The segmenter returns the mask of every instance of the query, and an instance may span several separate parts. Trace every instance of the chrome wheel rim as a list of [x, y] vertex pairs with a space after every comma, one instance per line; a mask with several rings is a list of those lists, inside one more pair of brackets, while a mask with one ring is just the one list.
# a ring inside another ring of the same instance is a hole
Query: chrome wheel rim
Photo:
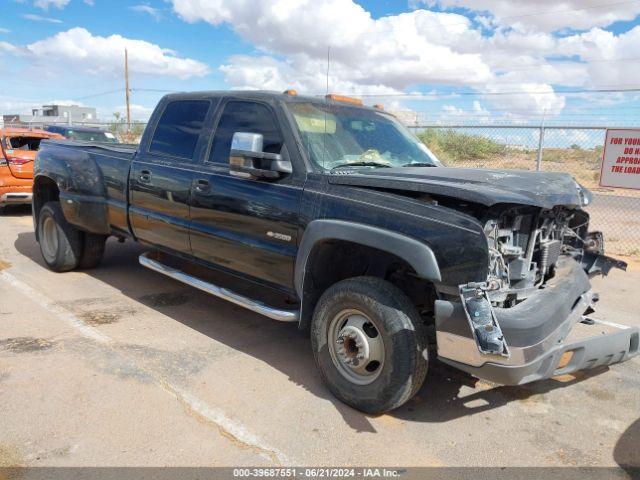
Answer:
[[330, 355], [334, 364], [342, 376], [351, 382], [358, 385], [368, 385], [377, 379], [382, 371], [384, 364], [384, 343], [378, 326], [364, 313], [355, 309], [348, 309], [340, 312], [331, 320], [328, 330], [328, 342]]
[[57, 255], [58, 247], [58, 237], [57, 226], [52, 217], [46, 217], [43, 221], [40, 241], [43, 255], [47, 261], [50, 263], [54, 262]]

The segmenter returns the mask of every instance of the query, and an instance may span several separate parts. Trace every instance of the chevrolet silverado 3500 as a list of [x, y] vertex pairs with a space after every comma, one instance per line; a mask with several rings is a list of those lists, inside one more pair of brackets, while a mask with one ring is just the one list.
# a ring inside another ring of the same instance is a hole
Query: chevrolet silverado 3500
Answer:
[[[596, 300], [589, 278], [627, 265], [605, 256], [602, 234], [589, 231], [590, 192], [564, 173], [447, 168], [391, 115], [341, 96], [309, 97], [283, 92], [208, 92], [167, 94], [158, 104], [138, 146], [46, 140], [36, 158], [33, 197], [34, 226], [44, 260], [51, 269], [60, 272], [99, 265], [108, 235], [132, 239], [152, 248], [140, 257], [140, 264], [276, 320], [297, 322], [300, 328], [309, 330], [316, 363], [327, 386], [340, 400], [371, 414], [397, 408], [413, 396], [423, 384], [430, 357], [493, 382], [514, 385], [627, 360], [638, 353], [639, 329], [618, 327], [607, 333], [571, 340], [575, 324], [589, 324]], [[212, 281], [205, 272], [220, 272], [233, 277], [240, 290]]]

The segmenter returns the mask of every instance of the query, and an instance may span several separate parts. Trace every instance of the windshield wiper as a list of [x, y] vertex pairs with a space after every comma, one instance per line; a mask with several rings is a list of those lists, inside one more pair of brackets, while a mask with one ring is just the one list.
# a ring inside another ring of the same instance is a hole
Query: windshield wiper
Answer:
[[385, 168], [392, 168], [388, 164], [380, 162], [370, 161], [358, 161], [354, 162], [349, 162], [337, 165], [331, 168], [331, 172], [338, 169], [343, 168], [354, 166], [369, 166]]
[[415, 163], [411, 163], [403, 164], [402, 167], [435, 167], [438, 166], [432, 163], [422, 162], [417, 162]]

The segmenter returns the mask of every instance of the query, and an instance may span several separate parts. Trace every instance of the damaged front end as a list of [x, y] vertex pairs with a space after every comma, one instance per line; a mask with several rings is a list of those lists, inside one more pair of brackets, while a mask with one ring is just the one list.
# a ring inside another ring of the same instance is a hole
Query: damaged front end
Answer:
[[[589, 278], [597, 274], [607, 275], [612, 267], [626, 270], [626, 263], [605, 256], [603, 235], [598, 232], [588, 232], [589, 216], [583, 209], [557, 206], [550, 209], [510, 205], [492, 209], [482, 217], [488, 244], [488, 275], [485, 282], [459, 285], [459, 298], [442, 298], [436, 301], [435, 316], [439, 358], [444, 362], [479, 377], [503, 384], [521, 384], [586, 368], [593, 368], [627, 360], [638, 353], [639, 330], [592, 320], [586, 316], [593, 313], [597, 296], [591, 290]], [[598, 335], [590, 337], [582, 332], [577, 335], [577, 323], [582, 327], [598, 325]]]

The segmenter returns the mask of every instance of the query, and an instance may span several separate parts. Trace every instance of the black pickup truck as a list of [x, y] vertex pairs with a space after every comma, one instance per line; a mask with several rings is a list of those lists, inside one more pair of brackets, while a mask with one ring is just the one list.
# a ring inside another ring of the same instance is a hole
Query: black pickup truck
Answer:
[[[390, 114], [342, 96], [310, 97], [284, 92], [210, 92], [170, 94], [161, 99], [138, 146], [59, 141], [44, 141], [36, 159], [33, 198], [34, 225], [44, 260], [53, 271], [97, 267], [109, 236], [132, 239], [152, 248], [140, 257], [140, 264], [271, 318], [295, 322], [310, 332], [314, 356], [325, 383], [339, 399], [365, 412], [383, 412], [404, 404], [423, 384], [429, 360], [436, 358], [467, 373], [499, 383], [514, 385], [627, 360], [638, 353], [639, 330], [608, 323], [609, 333], [572, 339], [576, 325], [601, 324], [589, 317], [597, 300], [588, 278], [626, 264], [605, 256], [602, 235], [588, 230], [589, 214], [583, 209], [593, 197], [568, 174], [447, 168]], [[214, 280], [216, 272], [234, 280], [226, 285]]]

